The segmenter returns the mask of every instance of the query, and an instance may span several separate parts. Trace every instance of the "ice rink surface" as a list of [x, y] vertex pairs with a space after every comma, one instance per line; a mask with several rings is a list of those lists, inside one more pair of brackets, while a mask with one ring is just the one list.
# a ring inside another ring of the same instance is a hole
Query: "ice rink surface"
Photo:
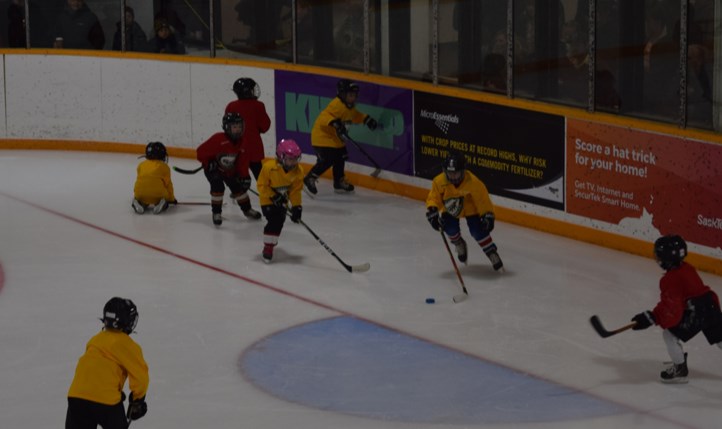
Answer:
[[[589, 326], [588, 317], [597, 313], [609, 329], [625, 325], [633, 315], [656, 304], [661, 271], [652, 260], [500, 222], [492, 234], [507, 270], [496, 274], [478, 246], [469, 244], [469, 264], [460, 268], [471, 298], [455, 305], [450, 298], [461, 291], [441, 237], [428, 226], [422, 202], [358, 188], [354, 195], [334, 195], [329, 180], [320, 180], [317, 199], [304, 198], [304, 220], [347, 264], [371, 263], [370, 272], [349, 274], [302, 226], [286, 222], [272, 265], [261, 262], [263, 221], [248, 221], [230, 201], [224, 208], [225, 221], [219, 229], [212, 225], [209, 206], [180, 205], [161, 215], [134, 215], [130, 203], [138, 158], [124, 154], [34, 151], [1, 151], [0, 162], [0, 428], [47, 428], [64, 426], [67, 392], [77, 360], [89, 338], [99, 330], [103, 304], [114, 295], [131, 298], [141, 314], [134, 339], [142, 346], [150, 368], [149, 411], [133, 428], [351, 428], [718, 428], [722, 417], [722, 353], [699, 336], [688, 342], [690, 381], [687, 385], [662, 385], [657, 379], [668, 358], [659, 328], [600, 339]], [[209, 202], [208, 185], [203, 175], [185, 176], [172, 173], [177, 197], [180, 202]], [[722, 278], [701, 272], [705, 282], [720, 294]], [[171, 159], [169, 164], [193, 169], [194, 161]], [[461, 233], [471, 241], [464, 224]]]

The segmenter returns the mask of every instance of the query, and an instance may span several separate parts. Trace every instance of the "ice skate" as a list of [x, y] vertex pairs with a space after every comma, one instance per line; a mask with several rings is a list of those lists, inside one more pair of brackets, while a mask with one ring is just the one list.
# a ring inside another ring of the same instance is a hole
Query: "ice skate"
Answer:
[[337, 193], [341, 194], [350, 193], [354, 192], [354, 188], [355, 189], [353, 185], [347, 182], [345, 177], [342, 177], [342, 178], [334, 183], [334, 191]]
[[136, 214], [143, 214], [145, 211], [145, 206], [136, 199], [135, 198], [132, 202], [132, 207]]
[[261, 218], [261, 213], [260, 213], [252, 208], [248, 208], [247, 210], [243, 210], [243, 214], [248, 218], [250, 219], [257, 220]]
[[683, 384], [688, 382], [687, 353], [684, 353], [684, 362], [681, 364], [676, 364], [672, 363], [668, 368], [660, 373], [661, 381], [668, 384]]
[[458, 260], [463, 263], [467, 262], [468, 255], [467, 250], [467, 245], [464, 239], [463, 238], [459, 238], [459, 240], [455, 242], [451, 242], [455, 245], [455, 247], [457, 254]]
[[163, 212], [168, 209], [169, 205], [167, 201], [164, 199], [162, 199], [154, 206], [153, 211], [153, 215], [157, 215]]
[[492, 264], [493, 269], [496, 271], [504, 271], [503, 268], [503, 263], [501, 259], [496, 251], [492, 251], [487, 254], [487, 256]]
[[273, 257], [273, 247], [275, 247], [271, 244], [265, 244], [262, 253], [263, 262], [267, 264], [269, 264], [271, 261]]
[[303, 180], [304, 184], [304, 189], [309, 195], [313, 197], [317, 194], [317, 189], [316, 184], [317, 180], [317, 176], [316, 176], [312, 174], [308, 174]]
[[212, 220], [213, 218], [213, 224], [217, 226], [220, 226], [222, 223], [222, 217], [221, 213], [213, 213]]

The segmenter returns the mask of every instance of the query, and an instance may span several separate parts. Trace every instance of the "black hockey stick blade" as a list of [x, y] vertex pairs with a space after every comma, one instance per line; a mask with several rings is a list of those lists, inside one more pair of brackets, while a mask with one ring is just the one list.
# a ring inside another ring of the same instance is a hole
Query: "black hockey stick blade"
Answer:
[[[308, 232], [316, 239], [319, 244], [341, 264], [347, 271], [351, 273], [357, 272], [364, 272], [370, 270], [370, 263], [366, 263], [358, 265], [352, 266], [346, 263], [331, 249], [329, 245], [316, 234], [303, 220], [299, 220], [298, 223], [305, 227]], [[290, 213], [287, 212], [287, 215], [290, 216]]]
[[595, 331], [601, 336], [599, 337], [606, 338], [612, 336], [630, 329], [637, 325], [635, 321], [631, 323], [610, 331], [604, 328], [601, 321], [597, 315], [590, 316], [590, 322]]
[[[174, 203], [178, 205], [197, 206], [210, 206], [213, 204], [210, 202], [195, 202], [183, 201], [179, 201], [179, 202]], [[225, 206], [228, 204], [225, 202], [223, 202], [223, 206]]]
[[172, 166], [173, 170], [179, 173], [184, 174], [190, 175], [198, 173], [199, 171], [203, 169], [203, 167], [202, 166], [195, 169], [189, 170], [180, 168], [176, 166]]
[[364, 150], [362, 146], [347, 134], [345, 133], [344, 138], [352, 143], [369, 161], [373, 165], [375, 169], [370, 175], [372, 177], [377, 178], [381, 172], [381, 169], [379, 164]]

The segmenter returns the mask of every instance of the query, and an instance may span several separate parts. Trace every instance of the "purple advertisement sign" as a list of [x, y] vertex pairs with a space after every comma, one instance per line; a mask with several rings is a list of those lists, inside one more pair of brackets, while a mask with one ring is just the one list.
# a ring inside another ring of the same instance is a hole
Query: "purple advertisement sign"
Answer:
[[[349, 125], [349, 135], [384, 170], [413, 176], [413, 164], [412, 91], [358, 81], [360, 88], [356, 109], [378, 120], [379, 126], [374, 132], [362, 125]], [[336, 95], [338, 78], [311, 74], [277, 70], [275, 74], [275, 88], [276, 132], [278, 139], [287, 138], [295, 139], [305, 154], [315, 154], [311, 146], [311, 130], [318, 115]], [[352, 144], [347, 144], [350, 162], [368, 166], [372, 165], [364, 154]]]

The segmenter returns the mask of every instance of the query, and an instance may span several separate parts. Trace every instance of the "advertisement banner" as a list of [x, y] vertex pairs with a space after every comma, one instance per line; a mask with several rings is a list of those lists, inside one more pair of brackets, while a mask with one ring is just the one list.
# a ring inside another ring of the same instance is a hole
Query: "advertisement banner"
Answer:
[[490, 104], [420, 92], [414, 94], [415, 145], [415, 175], [431, 179], [441, 172], [442, 163], [451, 150], [466, 156], [467, 168], [484, 182], [490, 193], [561, 210], [564, 208], [564, 118], [560, 116], [511, 108]]
[[[384, 170], [413, 176], [412, 123], [411, 109], [412, 105], [412, 91], [358, 81], [360, 89], [356, 109], [376, 119], [380, 126], [373, 132], [361, 124], [348, 126], [349, 135]], [[311, 130], [318, 115], [336, 95], [338, 78], [303, 73], [275, 70], [275, 82], [276, 134], [279, 140], [283, 138], [296, 139], [304, 154], [315, 154], [311, 145]], [[372, 166], [367, 157], [352, 143], [347, 142], [349, 161], [363, 165]], [[314, 164], [314, 157], [304, 161]]]
[[577, 120], [569, 120], [567, 126], [567, 212], [611, 223], [630, 225], [640, 233], [679, 234], [689, 241], [718, 249], [722, 243], [722, 146], [658, 134]]

